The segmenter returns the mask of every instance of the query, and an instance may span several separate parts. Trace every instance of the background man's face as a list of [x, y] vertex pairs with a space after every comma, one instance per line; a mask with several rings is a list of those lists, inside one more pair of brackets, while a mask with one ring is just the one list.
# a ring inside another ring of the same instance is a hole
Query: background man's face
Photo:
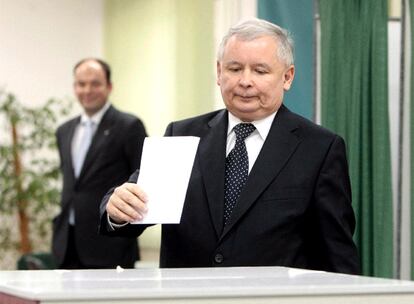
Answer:
[[91, 60], [83, 63], [77, 68], [74, 74], [74, 91], [81, 105], [84, 109], [86, 113], [90, 116], [100, 110], [105, 104], [112, 89], [112, 85], [107, 82], [104, 71], [100, 65], [96, 62]]
[[223, 57], [217, 64], [217, 83], [220, 87], [224, 103], [229, 111], [237, 117], [244, 121], [249, 121], [258, 120], [266, 117], [276, 111], [281, 106], [283, 99], [284, 91], [289, 90], [294, 77], [294, 65], [288, 67], [277, 58], [277, 44], [274, 38], [267, 36], [260, 37], [249, 41], [239, 39], [236, 35], [229, 39], [224, 50]]

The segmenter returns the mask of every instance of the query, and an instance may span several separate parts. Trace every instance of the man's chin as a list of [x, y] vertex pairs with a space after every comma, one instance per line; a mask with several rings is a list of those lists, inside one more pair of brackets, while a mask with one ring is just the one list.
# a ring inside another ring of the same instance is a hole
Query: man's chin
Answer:
[[90, 114], [90, 115], [95, 113], [99, 111], [101, 107], [99, 107], [93, 104], [84, 104], [82, 105], [86, 113]]
[[237, 109], [233, 111], [231, 111], [233, 115], [234, 115], [243, 121], [249, 122], [255, 120], [257, 120], [257, 118], [259, 114], [257, 111], [257, 109], [245, 108], [241, 108], [243, 109]]

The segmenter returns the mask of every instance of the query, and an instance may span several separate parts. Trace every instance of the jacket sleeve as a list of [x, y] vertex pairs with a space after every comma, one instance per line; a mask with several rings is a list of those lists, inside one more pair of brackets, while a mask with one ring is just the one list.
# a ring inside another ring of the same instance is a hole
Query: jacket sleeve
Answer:
[[[132, 224], [128, 224], [122, 227], [114, 229], [111, 227], [108, 221], [108, 216], [106, 210], [106, 206], [108, 202], [110, 197], [114, 191], [116, 187], [112, 187], [106, 194], [102, 200], [100, 206], [100, 223], [98, 228], [100, 234], [110, 236], [136, 237], [142, 234], [143, 231], [148, 227], [153, 225]], [[128, 182], [132, 183], [136, 182], [139, 174], [139, 170], [136, 170], [129, 178]]]
[[355, 216], [352, 208], [351, 199], [351, 189], [345, 149], [345, 143], [341, 137], [336, 136], [333, 141], [326, 155], [316, 183], [313, 211], [316, 218], [315, 224], [316, 233], [319, 237], [318, 243], [314, 245], [320, 246], [319, 251], [323, 256], [316, 257], [324, 263], [326, 270], [343, 273], [356, 274], [360, 274], [360, 266], [358, 252], [352, 238], [355, 228]]

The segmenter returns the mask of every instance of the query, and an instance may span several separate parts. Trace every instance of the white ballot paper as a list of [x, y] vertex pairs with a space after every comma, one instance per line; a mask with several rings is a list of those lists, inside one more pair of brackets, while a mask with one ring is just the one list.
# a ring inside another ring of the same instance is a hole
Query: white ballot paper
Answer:
[[132, 224], [147, 224], [176, 223], [180, 222], [183, 206], [196, 153], [199, 141], [199, 137], [186, 136], [178, 137], [149, 137], [145, 138], [141, 160], [140, 171], [137, 183], [147, 195], [148, 199], [147, 203], [148, 211], [142, 220], [134, 222]]

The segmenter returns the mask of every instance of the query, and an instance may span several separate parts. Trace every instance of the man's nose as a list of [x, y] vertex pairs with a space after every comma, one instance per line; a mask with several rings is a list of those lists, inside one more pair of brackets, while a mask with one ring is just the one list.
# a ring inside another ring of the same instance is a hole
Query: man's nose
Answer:
[[87, 84], [83, 87], [83, 92], [86, 93], [92, 92], [91, 91], [91, 85]]
[[246, 70], [241, 74], [240, 82], [239, 80], [240, 85], [244, 87], [248, 87], [252, 85], [252, 76], [250, 71]]

